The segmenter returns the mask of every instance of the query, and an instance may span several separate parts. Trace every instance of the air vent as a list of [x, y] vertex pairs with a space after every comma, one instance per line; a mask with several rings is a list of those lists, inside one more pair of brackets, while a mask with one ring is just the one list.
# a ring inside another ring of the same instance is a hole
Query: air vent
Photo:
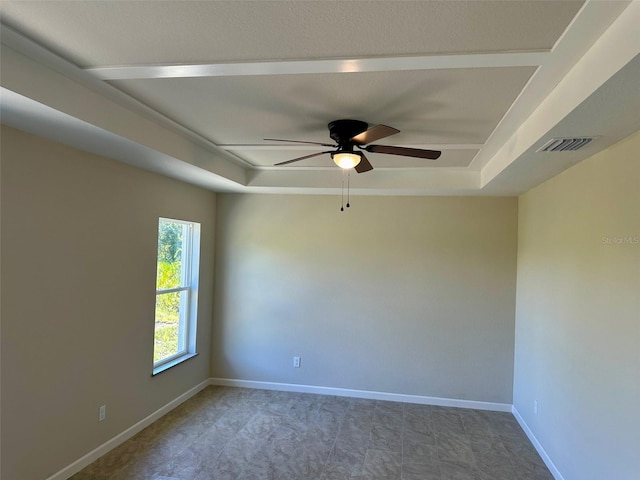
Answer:
[[540, 152], [550, 152], [573, 151], [579, 150], [589, 144], [595, 137], [581, 137], [579, 138], [554, 138], [550, 140], [543, 146], [536, 151]]

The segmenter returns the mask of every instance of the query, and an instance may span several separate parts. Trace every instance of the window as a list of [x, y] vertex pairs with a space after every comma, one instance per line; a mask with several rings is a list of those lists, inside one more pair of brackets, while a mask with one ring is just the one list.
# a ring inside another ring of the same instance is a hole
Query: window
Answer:
[[158, 243], [155, 316], [153, 374], [159, 373], [195, 355], [199, 264], [200, 224], [191, 222], [160, 218], [158, 230]]

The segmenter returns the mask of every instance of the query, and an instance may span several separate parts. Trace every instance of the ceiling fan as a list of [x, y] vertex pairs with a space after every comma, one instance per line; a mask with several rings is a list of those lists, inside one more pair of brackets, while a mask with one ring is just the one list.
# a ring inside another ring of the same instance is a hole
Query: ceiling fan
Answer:
[[419, 149], [384, 145], [370, 145], [371, 142], [399, 133], [397, 129], [384, 125], [377, 125], [370, 128], [366, 122], [348, 119], [343, 119], [330, 122], [328, 126], [330, 138], [334, 140], [336, 144], [323, 143], [293, 140], [275, 139], [263, 139], [267, 141], [273, 141], [308, 144], [329, 147], [334, 149], [303, 156], [275, 164], [277, 166], [288, 164], [325, 154], [330, 154], [334, 162], [340, 167], [344, 169], [354, 168], [359, 174], [372, 170], [373, 167], [363, 152], [379, 153], [405, 156], [435, 160], [441, 156], [441, 151]]

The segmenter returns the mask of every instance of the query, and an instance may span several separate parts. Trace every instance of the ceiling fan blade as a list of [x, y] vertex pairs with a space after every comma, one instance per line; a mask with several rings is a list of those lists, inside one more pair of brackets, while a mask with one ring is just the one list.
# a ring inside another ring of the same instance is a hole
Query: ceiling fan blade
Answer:
[[337, 147], [337, 145], [333, 144], [320, 143], [316, 142], [302, 141], [293, 140], [279, 139], [266, 138], [262, 140], [269, 141], [285, 142], [292, 143], [298, 143], [316, 145], [331, 147]]
[[399, 130], [385, 125], [376, 125], [356, 135], [349, 140], [359, 145], [369, 144], [374, 141], [399, 133]]
[[284, 165], [299, 161], [317, 156], [324, 154], [331, 153], [334, 151], [323, 151], [325, 152], [320, 152], [300, 157], [296, 158], [286, 161], [275, 164], [274, 166], [277, 166]]
[[362, 152], [361, 155], [361, 159], [359, 163], [354, 167], [357, 173], [363, 173], [369, 171], [373, 169], [373, 167], [367, 158]]
[[419, 149], [384, 145], [370, 145], [364, 148], [369, 152], [414, 157], [435, 160], [439, 158], [441, 154], [441, 151]]

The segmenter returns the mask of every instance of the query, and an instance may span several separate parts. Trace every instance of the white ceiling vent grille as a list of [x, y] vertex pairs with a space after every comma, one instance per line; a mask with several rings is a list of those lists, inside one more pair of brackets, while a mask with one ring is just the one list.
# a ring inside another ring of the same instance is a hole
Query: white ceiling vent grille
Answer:
[[595, 137], [581, 137], [577, 138], [554, 138], [550, 140], [537, 150], [539, 152], [551, 152], [574, 151], [581, 149], [590, 143]]

